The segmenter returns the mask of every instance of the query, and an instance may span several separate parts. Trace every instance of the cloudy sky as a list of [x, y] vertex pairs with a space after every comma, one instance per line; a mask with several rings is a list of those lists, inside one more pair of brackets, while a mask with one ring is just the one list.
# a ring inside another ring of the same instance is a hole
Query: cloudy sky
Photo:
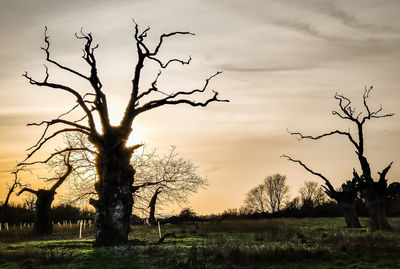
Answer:
[[[98, 67], [115, 123], [119, 121], [128, 98], [135, 59], [132, 17], [143, 28], [151, 27], [147, 41], [150, 47], [155, 44], [160, 34], [173, 31], [191, 31], [197, 35], [172, 38], [166, 42], [160, 56], [163, 60], [173, 57], [185, 59], [190, 55], [193, 59], [190, 66], [174, 65], [163, 73], [158, 85], [165, 92], [202, 87], [205, 78], [218, 71], [224, 72], [212, 81], [210, 89], [218, 90], [221, 97], [229, 99], [231, 103], [214, 103], [204, 109], [181, 106], [163, 108], [141, 115], [135, 122], [132, 143], [144, 141], [150, 146], [164, 152], [171, 145], [175, 145], [182, 156], [200, 165], [200, 173], [208, 178], [210, 185], [190, 199], [190, 206], [198, 213], [216, 213], [228, 208], [240, 207], [248, 190], [262, 181], [264, 177], [277, 173], [286, 174], [293, 198], [305, 180], [319, 180], [294, 164], [280, 158], [283, 153], [301, 159], [312, 168], [325, 174], [338, 188], [343, 181], [351, 178], [353, 166], [359, 169], [354, 151], [349, 142], [342, 137], [331, 137], [321, 141], [299, 141], [287, 133], [287, 129], [301, 131], [306, 134], [317, 134], [334, 129], [348, 130], [354, 127], [330, 114], [338, 106], [333, 94], [339, 92], [352, 99], [357, 109], [362, 109], [361, 99], [365, 85], [374, 85], [370, 101], [371, 107], [376, 108], [382, 103], [385, 112], [395, 112], [395, 117], [368, 122], [366, 128], [366, 153], [375, 172], [384, 168], [390, 161], [395, 161], [388, 178], [395, 181], [400, 179], [400, 105], [400, 46], [400, 2], [396, 0], [359, 0], [355, 1], [289, 0], [272, 1], [210, 0], [53, 1], [47, 0], [23, 1], [0, 0], [0, 200], [4, 200], [6, 180], [11, 178], [9, 172], [25, 155], [25, 149], [33, 144], [40, 134], [41, 128], [27, 127], [25, 123], [53, 118], [71, 107], [74, 101], [71, 97], [51, 89], [32, 87], [21, 75], [25, 70], [37, 79], [44, 76], [43, 34], [44, 26], [48, 26], [52, 52], [56, 59], [83, 72], [88, 71], [81, 58], [81, 42], [73, 36], [83, 27], [84, 31], [93, 33], [96, 43], [100, 44], [97, 54]], [[77, 79], [50, 66], [51, 80], [73, 85], [83, 85]], [[152, 80], [157, 73], [157, 67], [151, 63], [146, 66], [142, 86]], [[55, 148], [44, 148], [43, 154]]]

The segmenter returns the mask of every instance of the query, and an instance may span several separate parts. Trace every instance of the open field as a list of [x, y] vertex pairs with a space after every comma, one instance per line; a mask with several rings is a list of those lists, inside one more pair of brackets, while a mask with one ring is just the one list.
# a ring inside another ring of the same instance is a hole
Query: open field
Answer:
[[[162, 244], [157, 244], [159, 235], [157, 227], [139, 226], [132, 226], [129, 244], [122, 246], [93, 248], [94, 229], [88, 227], [83, 234], [83, 239], [79, 240], [79, 229], [77, 225], [61, 227], [55, 225], [53, 236], [46, 238], [32, 238], [27, 228], [22, 230], [18, 228], [0, 232], [0, 268], [400, 268], [400, 218], [389, 218], [390, 224], [395, 228], [390, 232], [371, 232], [367, 228], [355, 229], [346, 229], [342, 218], [308, 218], [302, 219], [227, 220], [211, 223], [189, 223], [176, 225], [162, 224], [162, 233], [176, 233], [172, 237], [167, 237]], [[368, 226], [368, 219], [362, 218], [362, 226]]]

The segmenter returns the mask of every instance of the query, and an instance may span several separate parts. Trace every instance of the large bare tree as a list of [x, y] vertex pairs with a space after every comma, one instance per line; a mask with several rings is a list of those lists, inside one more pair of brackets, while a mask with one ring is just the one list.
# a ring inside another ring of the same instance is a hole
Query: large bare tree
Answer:
[[[341, 94], [336, 93], [334, 97], [338, 102], [339, 110], [331, 112], [333, 115], [350, 122], [355, 128], [356, 136], [349, 131], [334, 130], [317, 136], [304, 135], [299, 132], [288, 132], [292, 135], [294, 135], [301, 139], [317, 140], [334, 135], [339, 135], [346, 138], [351, 144], [355, 148], [355, 152], [361, 168], [361, 176], [354, 169], [353, 178], [359, 192], [366, 204], [371, 218], [371, 228], [375, 230], [384, 229], [391, 229], [386, 217], [386, 208], [387, 180], [386, 176], [391, 167], [392, 162], [379, 173], [379, 178], [376, 182], [372, 175], [370, 164], [365, 155], [364, 130], [364, 126], [369, 120], [390, 117], [394, 115], [393, 113], [382, 113], [382, 106], [374, 110], [372, 110], [367, 102], [373, 87], [365, 87], [362, 101], [363, 103], [364, 111], [358, 112], [352, 105], [351, 100]], [[325, 182], [328, 188], [328, 192], [334, 193], [335, 191], [327, 179], [319, 173], [314, 172], [303, 164], [297, 160], [300, 164], [310, 172], [322, 178]], [[348, 187], [352, 188], [351, 184], [349, 182]], [[288, 159], [293, 161], [291, 158]]]
[[[145, 112], [162, 106], [184, 104], [195, 107], [204, 107], [213, 102], [229, 102], [218, 98], [218, 92], [214, 91], [211, 96], [204, 101], [196, 101], [188, 99], [194, 95], [205, 93], [209, 85], [210, 80], [221, 73], [216, 73], [206, 79], [204, 85], [198, 89], [178, 91], [167, 93], [159, 89], [157, 83], [162, 72], [159, 72], [149, 87], [144, 89], [140, 88], [143, 69], [146, 63], [153, 62], [163, 70], [174, 63], [185, 65], [190, 63], [191, 57], [187, 60], [173, 59], [162, 61], [158, 57], [165, 39], [179, 35], [194, 35], [189, 32], [174, 32], [162, 34], [152, 50], [145, 41], [150, 28], [140, 31], [138, 25], [134, 22], [134, 37], [136, 45], [137, 56], [133, 74], [131, 87], [126, 108], [119, 125], [111, 125], [107, 100], [101, 80], [98, 74], [95, 52], [98, 47], [93, 41], [93, 34], [81, 32], [75, 36], [84, 42], [83, 59], [89, 68], [88, 72], [83, 72], [67, 66], [52, 58], [50, 51], [50, 42], [46, 27], [44, 39], [45, 45], [42, 49], [45, 53], [47, 62], [64, 71], [73, 75], [77, 78], [87, 82], [91, 90], [87, 92], [83, 92], [68, 85], [50, 81], [49, 67], [45, 66], [45, 76], [43, 80], [37, 80], [25, 72], [24, 76], [32, 85], [51, 88], [72, 95], [77, 103], [69, 110], [56, 118], [31, 125], [44, 126], [45, 130], [39, 140], [31, 149], [24, 163], [29, 159], [49, 141], [61, 134], [73, 131], [85, 134], [96, 149], [95, 163], [98, 179], [95, 185], [97, 199], [92, 199], [91, 203], [96, 209], [95, 221], [96, 227], [96, 245], [106, 245], [127, 243], [129, 229], [129, 220], [134, 202], [132, 196], [135, 170], [131, 164], [132, 153], [139, 145], [127, 146], [127, 141], [132, 132], [132, 123], [137, 116]], [[82, 117], [72, 120], [68, 120], [63, 117], [76, 109], [80, 109], [83, 113]], [[62, 126], [62, 128], [47, 134], [53, 126]], [[66, 148], [59, 151], [73, 151], [82, 149]], [[163, 97], [158, 98], [161, 92]]]

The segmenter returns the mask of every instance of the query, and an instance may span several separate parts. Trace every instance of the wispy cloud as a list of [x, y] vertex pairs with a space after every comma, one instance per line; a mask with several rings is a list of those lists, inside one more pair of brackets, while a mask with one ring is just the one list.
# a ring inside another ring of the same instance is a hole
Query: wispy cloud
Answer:
[[[331, 2], [325, 1], [320, 1], [310, 0], [312, 1], [305, 1], [308, 2], [309, 6], [321, 13], [329, 16], [338, 20], [345, 25], [352, 28], [363, 30], [371, 32], [393, 32], [400, 33], [400, 29], [389, 26], [380, 25], [369, 23], [362, 22], [352, 14], [346, 10], [341, 8], [337, 6]], [[301, 1], [302, 6], [306, 2]]]
[[293, 20], [279, 19], [278, 20], [274, 20], [273, 23], [278, 26], [284, 27], [292, 30], [306, 34], [320, 39], [332, 41], [342, 40], [344, 39], [340, 37], [327, 34], [319, 30], [311, 24], [306, 22]]
[[268, 66], [256, 67], [252, 67], [236, 64], [224, 64], [226, 65], [221, 65], [219, 68], [222, 70], [236, 72], [278, 72], [293, 71], [306, 70], [314, 68], [314, 66], [308, 65], [288, 66]]

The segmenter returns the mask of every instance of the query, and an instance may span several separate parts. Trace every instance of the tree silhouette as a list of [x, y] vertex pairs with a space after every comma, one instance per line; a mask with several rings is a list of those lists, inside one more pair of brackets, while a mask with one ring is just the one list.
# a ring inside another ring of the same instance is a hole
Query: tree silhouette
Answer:
[[[362, 171], [361, 176], [354, 169], [353, 174], [353, 180], [348, 182], [342, 187], [343, 191], [339, 192], [335, 191], [328, 179], [321, 174], [313, 171], [298, 160], [294, 160], [285, 155], [283, 156], [302, 165], [305, 169], [313, 174], [318, 176], [324, 180], [326, 185], [325, 189], [327, 194], [338, 201], [344, 210], [351, 210], [347, 213], [355, 214], [350, 212], [354, 206], [354, 202], [349, 202], [354, 196], [354, 187], [356, 187], [367, 206], [371, 219], [371, 228], [375, 230], [386, 229], [391, 229], [386, 218], [386, 206], [387, 184], [386, 175], [391, 167], [392, 163], [380, 172], [378, 181], [374, 181], [371, 172], [370, 165], [365, 155], [364, 136], [364, 126], [368, 120], [384, 118], [393, 116], [394, 113], [382, 114], [382, 106], [375, 110], [371, 110], [367, 102], [373, 87], [365, 87], [363, 98], [364, 111], [356, 113], [356, 109], [352, 107], [350, 99], [340, 94], [336, 93], [334, 97], [338, 101], [339, 111], [333, 111], [332, 114], [339, 117], [344, 120], [350, 121], [356, 128], [357, 137], [356, 138], [348, 131], [335, 130], [316, 136], [304, 135], [299, 132], [288, 132], [292, 135], [298, 136], [299, 140], [303, 139], [318, 140], [322, 138], [334, 135], [340, 135], [347, 138], [354, 147]], [[358, 222], [353, 219], [354, 223]]]
[[[109, 114], [109, 108], [102, 84], [98, 74], [95, 52], [99, 45], [93, 45], [93, 37], [91, 33], [80, 32], [76, 37], [84, 42], [83, 58], [89, 68], [88, 75], [62, 64], [51, 57], [49, 36], [46, 28], [44, 37], [45, 45], [42, 49], [46, 55], [46, 60], [58, 68], [75, 76], [87, 82], [91, 86], [92, 92], [83, 93], [78, 90], [67, 85], [51, 82], [48, 67], [45, 65], [45, 78], [40, 81], [33, 78], [26, 73], [24, 75], [32, 85], [51, 88], [70, 94], [75, 97], [77, 104], [57, 118], [29, 125], [45, 126], [43, 134], [39, 140], [32, 148], [24, 162], [30, 158], [49, 141], [60, 134], [74, 131], [87, 135], [88, 139], [96, 148], [95, 164], [98, 178], [95, 187], [98, 199], [93, 199], [89, 202], [96, 208], [95, 222], [96, 228], [96, 245], [106, 245], [127, 243], [129, 229], [129, 220], [134, 202], [132, 196], [135, 171], [130, 162], [132, 154], [140, 145], [136, 145], [128, 147], [126, 143], [132, 132], [132, 124], [135, 118], [142, 113], [162, 106], [184, 104], [195, 107], [204, 107], [213, 102], [229, 102], [218, 98], [218, 92], [214, 91], [211, 97], [203, 101], [193, 101], [186, 98], [198, 94], [206, 93], [210, 80], [221, 73], [219, 71], [206, 79], [202, 88], [184, 91], [178, 91], [168, 94], [158, 88], [157, 84], [161, 71], [157, 75], [149, 88], [144, 90], [140, 88], [141, 77], [145, 62], [155, 62], [162, 70], [174, 63], [185, 65], [190, 63], [191, 57], [187, 60], [171, 59], [165, 62], [161, 61], [158, 56], [164, 42], [168, 38], [179, 35], [194, 35], [189, 32], [173, 32], [161, 35], [154, 49], [150, 49], [145, 41], [150, 28], [141, 31], [135, 21], [134, 37], [136, 44], [137, 57], [134, 69], [129, 99], [119, 125], [113, 126], [110, 121]], [[67, 120], [63, 118], [79, 107], [83, 112], [83, 116], [75, 120]], [[48, 131], [51, 127], [62, 125], [62, 129], [57, 130], [48, 135]], [[60, 151], [74, 151], [83, 149], [67, 148]], [[156, 94], [162, 93], [163, 97], [157, 99]], [[99, 121], [99, 126], [96, 121], [97, 117]], [[54, 155], [60, 154], [59, 150]], [[82, 123], [85, 120], [87, 124]]]
[[136, 181], [134, 185], [136, 189], [134, 197], [138, 204], [133, 206], [137, 209], [149, 209], [149, 223], [155, 224], [155, 209], [156, 203], [163, 205], [174, 203], [181, 205], [188, 202], [188, 196], [198, 191], [198, 189], [207, 185], [207, 179], [198, 175], [198, 166], [191, 161], [180, 157], [175, 146], [172, 146], [168, 152], [162, 156], [156, 155], [156, 150], [138, 157], [133, 160], [133, 166], [136, 167]]
[[60, 175], [57, 177], [49, 179], [48, 181], [56, 181], [50, 189], [42, 189], [34, 190], [30, 188], [26, 187], [16, 194], [18, 196], [25, 192], [28, 192], [36, 196], [35, 211], [36, 212], [33, 232], [38, 235], [42, 235], [51, 234], [52, 230], [51, 211], [51, 205], [54, 199], [55, 194], [58, 187], [65, 181], [72, 171], [72, 166], [69, 162], [70, 153], [64, 157], [64, 162], [66, 169], [63, 175]]
[[325, 195], [322, 189], [317, 182], [313, 181], [305, 181], [303, 186], [299, 189], [302, 207], [308, 209], [313, 208], [317, 206], [323, 204], [326, 199]]
[[17, 187], [18, 188], [22, 188], [27, 187], [29, 186], [27, 184], [23, 184], [21, 178], [18, 176], [21, 171], [26, 171], [24, 166], [20, 166], [22, 167], [19, 167], [14, 171], [10, 173], [13, 175], [13, 180], [10, 186], [7, 182], [8, 190], [8, 191], [5, 199], [2, 205], [2, 208], [5, 209], [8, 207], [10, 198], [12, 194], [12, 193], [16, 192]]
[[335, 190], [330, 181], [323, 175], [317, 172], [315, 172], [305, 165], [302, 161], [293, 159], [286, 155], [282, 156], [293, 162], [299, 163], [302, 166], [309, 172], [319, 177], [324, 180], [325, 185], [322, 185], [326, 194], [331, 198], [335, 200], [341, 208], [342, 208], [347, 228], [359, 228], [361, 227], [358, 216], [357, 209], [357, 197], [358, 191], [356, 187], [356, 180], [348, 181], [342, 185], [342, 191]]
[[284, 201], [288, 198], [289, 192], [289, 188], [286, 182], [286, 176], [278, 174], [274, 174], [276, 175], [265, 177], [263, 184], [260, 184], [253, 188], [246, 194], [245, 205], [247, 208], [254, 212], [264, 213], [268, 211], [274, 213], [280, 211]]
[[[148, 150], [146, 146], [143, 146], [141, 153], [133, 156], [131, 163], [135, 170], [134, 194], [133, 195], [135, 202], [133, 206], [134, 210], [149, 215], [149, 222], [155, 225], [155, 216], [156, 204], [161, 205], [167, 205], [175, 202], [179, 204], [188, 203], [187, 199], [189, 195], [195, 193], [199, 188], [207, 185], [207, 179], [198, 175], [198, 166], [191, 161], [180, 157], [175, 146], [172, 146], [166, 154], [159, 155], [156, 149]], [[74, 134], [69, 134], [65, 136], [65, 143], [71, 147], [81, 148], [86, 147], [87, 151], [75, 151], [71, 153], [72, 164], [74, 168], [68, 180], [68, 192], [63, 200], [67, 203], [79, 203], [82, 205], [87, 205], [87, 201], [95, 196], [94, 184], [97, 178], [94, 163], [94, 149], [82, 134], [76, 133]], [[62, 159], [56, 158], [50, 164], [51, 167], [56, 168], [63, 164]]]

